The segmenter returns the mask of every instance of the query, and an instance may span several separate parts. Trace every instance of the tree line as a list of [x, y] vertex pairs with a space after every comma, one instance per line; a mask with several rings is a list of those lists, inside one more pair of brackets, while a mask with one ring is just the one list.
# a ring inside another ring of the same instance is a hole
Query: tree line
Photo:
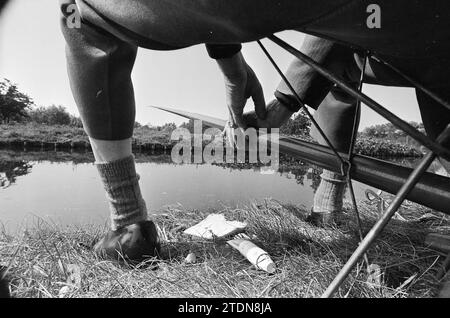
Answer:
[[[6, 79], [0, 80], [0, 122], [5, 124], [15, 122], [23, 123], [30, 122], [48, 125], [63, 125], [82, 128], [82, 122], [80, 118], [69, 113], [64, 106], [58, 105], [53, 105], [46, 107], [41, 106], [37, 107], [29, 96], [19, 91], [17, 85]], [[364, 137], [380, 139], [390, 139], [404, 141], [408, 142], [408, 138], [404, 132], [398, 129], [392, 123], [386, 123], [372, 126], [365, 128], [360, 135]], [[280, 133], [286, 135], [308, 136], [311, 126], [311, 122], [302, 109], [280, 128]], [[142, 125], [136, 121], [135, 128], [140, 128], [160, 131], [165, 132], [170, 132], [178, 127], [173, 123], [168, 123], [161, 126], [156, 126]], [[192, 132], [194, 131], [194, 124], [193, 119], [181, 124], [180, 127], [186, 128]], [[419, 123], [411, 122], [414, 127], [423, 132], [424, 131], [423, 124]]]
[[[0, 124], [24, 123], [33, 123], [54, 126], [58, 125], [63, 126], [68, 126], [82, 128], [83, 125], [80, 117], [70, 114], [65, 107], [60, 105], [42, 106], [36, 106], [32, 98], [19, 90], [18, 85], [6, 79], [0, 80]], [[134, 128], [145, 129], [164, 132], [170, 132], [178, 127], [173, 123], [168, 123], [161, 126], [153, 126], [145, 125], [135, 122]]]
[[[368, 127], [363, 130], [362, 135], [366, 137], [378, 138], [387, 139], [391, 139], [406, 138], [407, 134], [403, 131], [399, 129], [391, 123], [381, 124], [375, 125]], [[412, 122], [408, 123], [421, 132], [425, 132], [424, 126], [422, 123]]]
[[40, 124], [53, 125], [67, 125], [77, 127], [82, 127], [82, 123], [80, 118], [69, 113], [67, 111], [65, 107], [60, 105], [53, 105], [46, 107], [41, 106], [37, 107], [29, 96], [19, 91], [17, 85], [6, 79], [0, 81], [0, 122], [6, 124], [15, 122], [20, 123], [32, 122]]

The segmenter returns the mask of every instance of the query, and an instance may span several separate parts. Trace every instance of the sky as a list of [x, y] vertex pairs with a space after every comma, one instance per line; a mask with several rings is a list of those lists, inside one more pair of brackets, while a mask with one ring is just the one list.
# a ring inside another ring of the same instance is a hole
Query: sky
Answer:
[[[66, 70], [64, 50], [64, 40], [59, 28], [59, 9], [56, 0], [13, 0], [0, 19], [0, 78], [6, 78], [17, 84], [20, 90], [32, 97], [37, 106], [47, 106], [53, 104], [65, 106], [70, 113], [79, 115], [70, 90]], [[160, 125], [174, 121], [177, 125], [187, 120], [178, 116], [165, 113], [147, 106], [151, 105], [171, 107], [226, 119], [227, 114], [222, 76], [214, 60], [209, 58], [203, 44], [189, 48], [175, 51], [155, 51], [140, 49], [132, 75], [135, 90], [136, 106], [136, 120], [142, 124]], [[411, 88], [389, 88], [381, 86], [364, 85], [364, 92], [405, 120], [420, 122], [420, 116], [414, 92]], [[263, 87], [266, 101], [270, 101], [279, 82], [280, 78], [256, 43], [248, 43], [243, 46], [243, 54], [257, 75]], [[262, 40], [282, 70], [286, 69], [293, 57], [267, 40]], [[363, 107], [360, 130], [368, 126], [387, 122], [367, 107]], [[277, 34], [292, 45], [299, 48], [303, 38], [303, 34], [291, 30]], [[246, 110], [251, 110], [251, 101], [246, 105]]]

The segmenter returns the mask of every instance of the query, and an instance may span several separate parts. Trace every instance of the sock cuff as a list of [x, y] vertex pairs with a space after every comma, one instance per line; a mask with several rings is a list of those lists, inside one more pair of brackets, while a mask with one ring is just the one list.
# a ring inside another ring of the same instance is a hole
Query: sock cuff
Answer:
[[130, 156], [126, 157], [115, 161], [103, 163], [95, 163], [95, 167], [96, 166], [102, 178], [112, 182], [117, 181], [127, 180], [130, 178], [137, 177], [139, 180], [139, 177], [136, 172], [134, 157], [133, 155]]
[[335, 183], [344, 183], [346, 182], [345, 178], [342, 174], [334, 172], [329, 170], [323, 169], [323, 173], [320, 175], [321, 179], [327, 181]]
[[95, 163], [104, 187], [110, 208], [111, 218], [111, 229], [116, 230], [122, 227], [142, 221], [148, 218], [146, 205], [141, 193], [139, 185], [139, 176], [136, 172], [134, 157], [135, 156], [131, 155], [125, 158], [110, 162], [102, 163]]

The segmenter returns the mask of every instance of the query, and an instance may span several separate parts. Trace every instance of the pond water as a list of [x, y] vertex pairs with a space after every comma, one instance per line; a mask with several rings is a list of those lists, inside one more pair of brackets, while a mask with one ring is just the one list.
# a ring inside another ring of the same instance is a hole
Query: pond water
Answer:
[[[3, 189], [0, 184], [0, 221], [6, 232], [11, 233], [28, 226], [34, 226], [39, 220], [62, 226], [70, 225], [107, 224], [109, 215], [106, 198], [90, 153], [22, 152], [1, 150], [0, 155], [0, 180], [3, 176]], [[158, 213], [164, 210], [167, 206], [178, 205], [188, 209], [205, 209], [231, 207], [240, 207], [271, 198], [287, 203], [302, 205], [309, 210], [312, 204], [314, 192], [318, 184], [320, 171], [306, 164], [286, 166], [281, 165], [279, 171], [273, 174], [264, 174], [256, 167], [246, 167], [242, 168], [204, 164], [190, 164], [178, 165], [171, 162], [170, 155], [150, 155], [136, 154], [137, 170], [141, 177], [140, 182], [143, 195], [150, 213]], [[362, 199], [368, 186], [356, 182], [355, 189], [357, 198]]]

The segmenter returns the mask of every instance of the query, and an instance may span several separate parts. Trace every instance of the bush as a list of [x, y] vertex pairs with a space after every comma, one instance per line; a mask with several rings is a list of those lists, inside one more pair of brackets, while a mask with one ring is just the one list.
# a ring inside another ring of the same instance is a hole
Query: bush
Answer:
[[293, 119], [291, 118], [280, 128], [280, 132], [281, 134], [290, 135], [304, 136], [309, 135], [309, 133], [311, 125], [311, 121], [307, 116], [303, 110], [301, 110]]
[[0, 80], [0, 123], [9, 123], [15, 121], [19, 122], [24, 120], [28, 116], [27, 113], [28, 109], [34, 104], [31, 98], [25, 94], [19, 91], [17, 85], [13, 83], [6, 79]]
[[[362, 136], [372, 138], [385, 138], [397, 140], [400, 138], [406, 139], [407, 135], [406, 133], [399, 129], [391, 123], [387, 123], [383, 124], [375, 125], [365, 128], [363, 132], [362, 131]], [[422, 123], [410, 122], [408, 123], [418, 130], [424, 133], [424, 127]]]
[[70, 126], [78, 128], [83, 128], [83, 124], [81, 120], [81, 118], [71, 115], [70, 116]]
[[28, 112], [29, 118], [30, 121], [35, 122], [40, 124], [55, 125], [70, 125], [72, 121], [72, 116], [66, 111], [65, 107], [53, 105], [48, 107], [39, 107]]
[[355, 145], [355, 152], [364, 155], [374, 157], [384, 158], [393, 157], [422, 157], [423, 155], [416, 147], [396, 142], [392, 140], [383, 139], [377, 138], [369, 138], [360, 136], [362, 137], [358, 137], [357, 141]]

